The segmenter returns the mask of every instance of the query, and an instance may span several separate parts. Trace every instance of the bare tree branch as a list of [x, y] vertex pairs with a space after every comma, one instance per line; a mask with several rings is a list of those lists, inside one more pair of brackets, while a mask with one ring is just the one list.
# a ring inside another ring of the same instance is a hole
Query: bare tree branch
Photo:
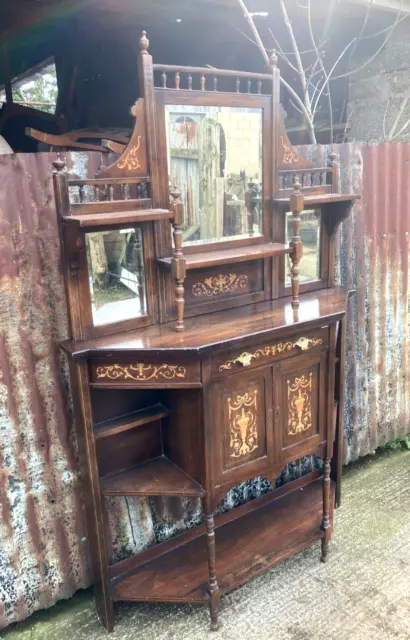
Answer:
[[396, 130], [399, 124], [401, 118], [409, 101], [410, 97], [410, 88], [409, 88], [402, 100], [388, 135], [388, 140], [393, 140], [396, 135]]
[[244, 13], [244, 16], [247, 21], [255, 39], [265, 63], [268, 67], [270, 63], [269, 61], [269, 57], [263, 43], [258, 31], [250, 14], [243, 0], [237, 0], [240, 6]]

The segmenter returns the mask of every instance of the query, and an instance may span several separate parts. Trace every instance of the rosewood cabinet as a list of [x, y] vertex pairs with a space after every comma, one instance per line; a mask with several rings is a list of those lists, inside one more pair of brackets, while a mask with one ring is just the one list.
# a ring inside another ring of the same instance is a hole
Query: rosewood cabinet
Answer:
[[[333, 283], [334, 247], [338, 226], [347, 216], [356, 196], [339, 193], [336, 155], [326, 167], [312, 167], [291, 149], [280, 114], [279, 75], [274, 56], [264, 74], [153, 64], [143, 32], [139, 65], [141, 99], [134, 105], [135, 129], [130, 141], [115, 162], [87, 179], [68, 175], [63, 159], [54, 161], [54, 186], [59, 219], [71, 337], [61, 346], [69, 359], [98, 613], [108, 631], [114, 627], [114, 601], [198, 602], [210, 606], [211, 628], [217, 629], [220, 596], [316, 541], [321, 541], [323, 562], [327, 558], [335, 500], [340, 501], [343, 412], [343, 376], [348, 292]], [[164, 496], [202, 500], [203, 523], [118, 563], [112, 558], [104, 502], [106, 496]], [[271, 481], [273, 491], [224, 514], [217, 507], [232, 486], [262, 476]], [[321, 458], [320, 468], [278, 489], [275, 482], [286, 465], [308, 454]], [[304, 240], [310, 249], [303, 255]]]

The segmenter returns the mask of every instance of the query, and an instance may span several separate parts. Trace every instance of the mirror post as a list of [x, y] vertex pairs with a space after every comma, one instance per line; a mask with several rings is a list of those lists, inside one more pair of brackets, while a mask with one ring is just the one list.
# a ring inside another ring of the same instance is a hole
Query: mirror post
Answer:
[[176, 314], [177, 316], [175, 330], [179, 332], [184, 331], [184, 307], [185, 303], [184, 296], [184, 282], [186, 275], [186, 261], [182, 251], [182, 241], [183, 237], [182, 230], [184, 218], [184, 213], [183, 204], [181, 198], [181, 193], [176, 185], [171, 193], [173, 199], [170, 208], [174, 215], [172, 224], [173, 224], [174, 247], [172, 259], [172, 272], [175, 282], [175, 294]]

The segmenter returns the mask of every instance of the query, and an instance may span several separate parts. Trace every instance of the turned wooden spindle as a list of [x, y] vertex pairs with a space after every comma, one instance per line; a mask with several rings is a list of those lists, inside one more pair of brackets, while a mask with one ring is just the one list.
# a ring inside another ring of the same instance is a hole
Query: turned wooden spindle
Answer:
[[189, 74], [188, 77], [188, 90], [192, 90], [192, 85], [193, 79], [191, 74]]
[[339, 178], [339, 167], [337, 161], [337, 154], [333, 151], [329, 156], [331, 162], [332, 174], [332, 193], [339, 193], [340, 191]]
[[163, 71], [162, 76], [162, 88], [166, 88], [167, 86], [167, 75], [165, 71]]
[[237, 78], [236, 81], [236, 93], [239, 93], [240, 91], [240, 78]]
[[262, 86], [262, 81], [260, 80], [258, 80], [257, 85], [257, 93], [260, 94], [261, 94]]
[[303, 244], [301, 240], [300, 233], [301, 212], [304, 210], [304, 196], [300, 191], [301, 185], [296, 175], [293, 187], [294, 190], [290, 197], [290, 206], [292, 214], [293, 234], [290, 244], [291, 249], [290, 258], [292, 263], [291, 272], [292, 300], [292, 307], [295, 308], [299, 307], [300, 269], [299, 264], [303, 254]]
[[201, 91], [205, 91], [205, 83], [206, 79], [204, 74], [201, 75], [200, 84], [200, 89]]
[[323, 535], [321, 542], [321, 561], [326, 563], [328, 552], [328, 547], [331, 533], [330, 510], [330, 486], [331, 482], [330, 477], [330, 463], [329, 459], [325, 459], [323, 469], [323, 516], [321, 526], [321, 528]]
[[217, 76], [214, 76], [213, 79], [213, 89], [216, 93], [217, 89], [218, 80]]
[[186, 262], [182, 250], [182, 242], [183, 238], [182, 231], [184, 217], [183, 204], [181, 200], [181, 193], [175, 185], [171, 194], [173, 201], [170, 206], [171, 210], [174, 215], [172, 224], [173, 228], [174, 246], [172, 260], [172, 272], [175, 282], [175, 296], [176, 312], [177, 318], [175, 327], [176, 331], [184, 331], [184, 282], [186, 275]]
[[215, 539], [215, 526], [213, 514], [207, 514], [206, 515], [205, 521], [207, 536], [208, 568], [208, 590], [210, 598], [210, 603], [211, 631], [216, 631], [218, 628], [218, 619], [220, 599], [220, 593], [216, 575], [216, 562]]
[[250, 94], [251, 92], [251, 81], [252, 80], [248, 79], [247, 84], [247, 93]]
[[181, 73], [177, 72], [175, 74], [175, 87], [176, 89], [180, 89], [180, 74]]
[[52, 162], [54, 168], [53, 175], [53, 180], [55, 195], [56, 207], [58, 215], [63, 216], [71, 215], [68, 187], [68, 178], [66, 170], [66, 162], [58, 156], [56, 160]]

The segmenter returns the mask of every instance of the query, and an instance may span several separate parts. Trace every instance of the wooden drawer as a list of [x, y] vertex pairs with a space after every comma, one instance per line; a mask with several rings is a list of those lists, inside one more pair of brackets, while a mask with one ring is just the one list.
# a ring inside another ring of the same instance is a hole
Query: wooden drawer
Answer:
[[250, 369], [264, 365], [304, 353], [314, 352], [327, 347], [329, 343], [329, 327], [328, 326], [315, 330], [310, 330], [303, 333], [293, 335], [281, 340], [272, 340], [244, 349], [238, 349], [222, 352], [214, 358], [211, 367], [211, 378], [219, 377], [231, 374], [244, 369]]
[[159, 387], [174, 388], [201, 388], [200, 366], [199, 361], [185, 358], [169, 357], [165, 354], [162, 358], [156, 357], [150, 357], [145, 354], [128, 361], [123, 360], [92, 359], [90, 363], [90, 381], [93, 387], [148, 387], [155, 388]]

